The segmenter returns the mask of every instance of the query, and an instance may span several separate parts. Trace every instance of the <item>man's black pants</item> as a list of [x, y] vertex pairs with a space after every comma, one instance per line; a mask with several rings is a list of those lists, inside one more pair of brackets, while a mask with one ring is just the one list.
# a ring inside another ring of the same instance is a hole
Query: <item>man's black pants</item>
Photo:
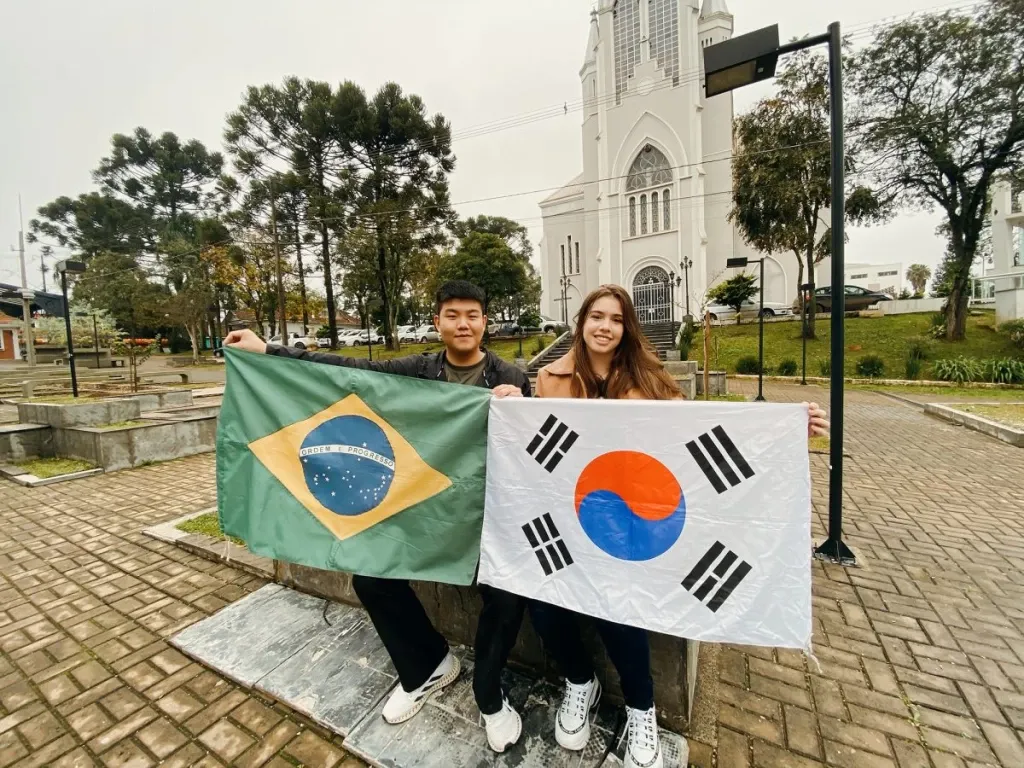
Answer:
[[[448, 653], [448, 642], [433, 626], [408, 581], [354, 575], [353, 588], [369, 615], [395, 667], [404, 690], [413, 691], [424, 683]], [[525, 608], [525, 600], [519, 596], [484, 585], [477, 585], [483, 604], [475, 640], [474, 694], [480, 711], [485, 714], [493, 714], [501, 710], [503, 697], [500, 678], [510, 652], [516, 641]]]

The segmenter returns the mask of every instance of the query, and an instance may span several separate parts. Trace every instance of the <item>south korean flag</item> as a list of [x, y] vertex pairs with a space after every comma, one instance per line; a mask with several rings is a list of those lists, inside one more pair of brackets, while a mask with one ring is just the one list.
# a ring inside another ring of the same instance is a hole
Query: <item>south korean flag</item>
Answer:
[[529, 399], [493, 399], [488, 426], [487, 483], [479, 582], [606, 620], [691, 639], [780, 647], [809, 648], [811, 632], [811, 588], [810, 489], [806, 406], [779, 404]]

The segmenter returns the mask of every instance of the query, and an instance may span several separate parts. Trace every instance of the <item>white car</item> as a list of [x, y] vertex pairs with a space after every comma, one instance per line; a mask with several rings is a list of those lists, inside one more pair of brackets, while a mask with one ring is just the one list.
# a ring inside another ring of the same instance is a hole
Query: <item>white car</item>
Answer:
[[565, 327], [561, 322], [542, 316], [541, 319], [540, 327], [543, 333], [548, 334], [556, 334]]
[[374, 345], [383, 343], [384, 339], [378, 332], [374, 331], [369, 332], [365, 330], [361, 330], [346, 336], [345, 343], [348, 346], [366, 345], [371, 338]]
[[433, 325], [421, 325], [406, 332], [399, 337], [399, 342], [412, 343], [418, 343], [437, 342], [440, 338], [438, 333]]
[[[793, 316], [794, 312], [792, 306], [784, 303], [765, 301], [763, 313], [765, 319], [777, 317]], [[734, 308], [718, 304], [711, 304], [707, 308], [713, 321], [737, 320], [737, 314]], [[759, 302], [753, 301], [746, 301], [741, 308], [741, 319], [757, 318], [759, 313]]]
[[[298, 349], [315, 348], [319, 347], [318, 340], [314, 337], [301, 335], [297, 332], [293, 332], [288, 335], [287, 346]], [[282, 345], [281, 336], [282, 335], [278, 334], [270, 338], [269, 343], [277, 345]]]

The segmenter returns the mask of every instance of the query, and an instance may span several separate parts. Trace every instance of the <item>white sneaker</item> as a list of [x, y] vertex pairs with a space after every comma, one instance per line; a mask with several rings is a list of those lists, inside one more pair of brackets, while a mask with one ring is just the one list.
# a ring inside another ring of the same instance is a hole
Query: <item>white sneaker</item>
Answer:
[[627, 708], [627, 729], [628, 737], [624, 768], [663, 768], [663, 757], [660, 747], [660, 739], [655, 710], [653, 705], [649, 710], [642, 710]]
[[583, 750], [589, 741], [591, 724], [589, 715], [598, 705], [601, 694], [601, 686], [596, 678], [587, 683], [579, 685], [566, 681], [566, 687], [560, 707], [556, 715], [556, 740], [559, 745], [568, 750], [577, 751]]
[[398, 684], [386, 703], [382, 711], [382, 715], [385, 721], [391, 724], [401, 723], [411, 718], [421, 710], [430, 695], [453, 682], [459, 676], [460, 662], [450, 651], [441, 663], [421, 686], [413, 691], [407, 692]]
[[503, 699], [501, 711], [493, 714], [482, 714], [488, 741], [491, 749], [498, 753], [504, 752], [506, 748], [516, 743], [522, 733], [522, 722], [519, 714], [509, 703], [507, 699]]

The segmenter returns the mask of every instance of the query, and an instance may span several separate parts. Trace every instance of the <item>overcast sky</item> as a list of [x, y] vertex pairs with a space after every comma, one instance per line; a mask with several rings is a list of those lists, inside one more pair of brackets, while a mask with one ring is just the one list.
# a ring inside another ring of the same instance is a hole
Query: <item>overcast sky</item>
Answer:
[[[17, 242], [19, 192], [22, 197], [26, 224], [39, 206], [62, 194], [74, 196], [93, 188], [90, 173], [108, 150], [111, 135], [144, 126], [156, 135], [168, 130], [220, 150], [225, 115], [236, 107], [247, 85], [279, 81], [289, 74], [337, 83], [349, 78], [371, 92], [390, 79], [423, 98], [430, 112], [442, 112], [453, 124], [457, 165], [451, 177], [451, 199], [457, 203], [526, 192], [532, 193], [456, 206], [462, 216], [484, 213], [515, 218], [529, 227], [535, 245], [541, 237], [539, 200], [582, 170], [579, 111], [459, 139], [468, 130], [576, 100], [593, 0], [379, 0], [370, 3], [353, 0], [146, 0], [1, 0], [0, 5], [0, 257], [0, 282], [18, 282], [17, 258], [7, 250]], [[729, 0], [737, 35], [778, 21], [783, 39], [822, 31], [837, 18], [847, 29], [940, 4], [941, 0], [788, 0], [782, 4], [752, 0]], [[934, 234], [936, 215], [904, 214], [886, 226], [851, 231], [847, 262], [938, 263], [944, 245]], [[771, 88], [764, 85], [736, 92], [737, 113], [744, 110]], [[38, 246], [29, 246], [30, 286], [40, 286]]]

